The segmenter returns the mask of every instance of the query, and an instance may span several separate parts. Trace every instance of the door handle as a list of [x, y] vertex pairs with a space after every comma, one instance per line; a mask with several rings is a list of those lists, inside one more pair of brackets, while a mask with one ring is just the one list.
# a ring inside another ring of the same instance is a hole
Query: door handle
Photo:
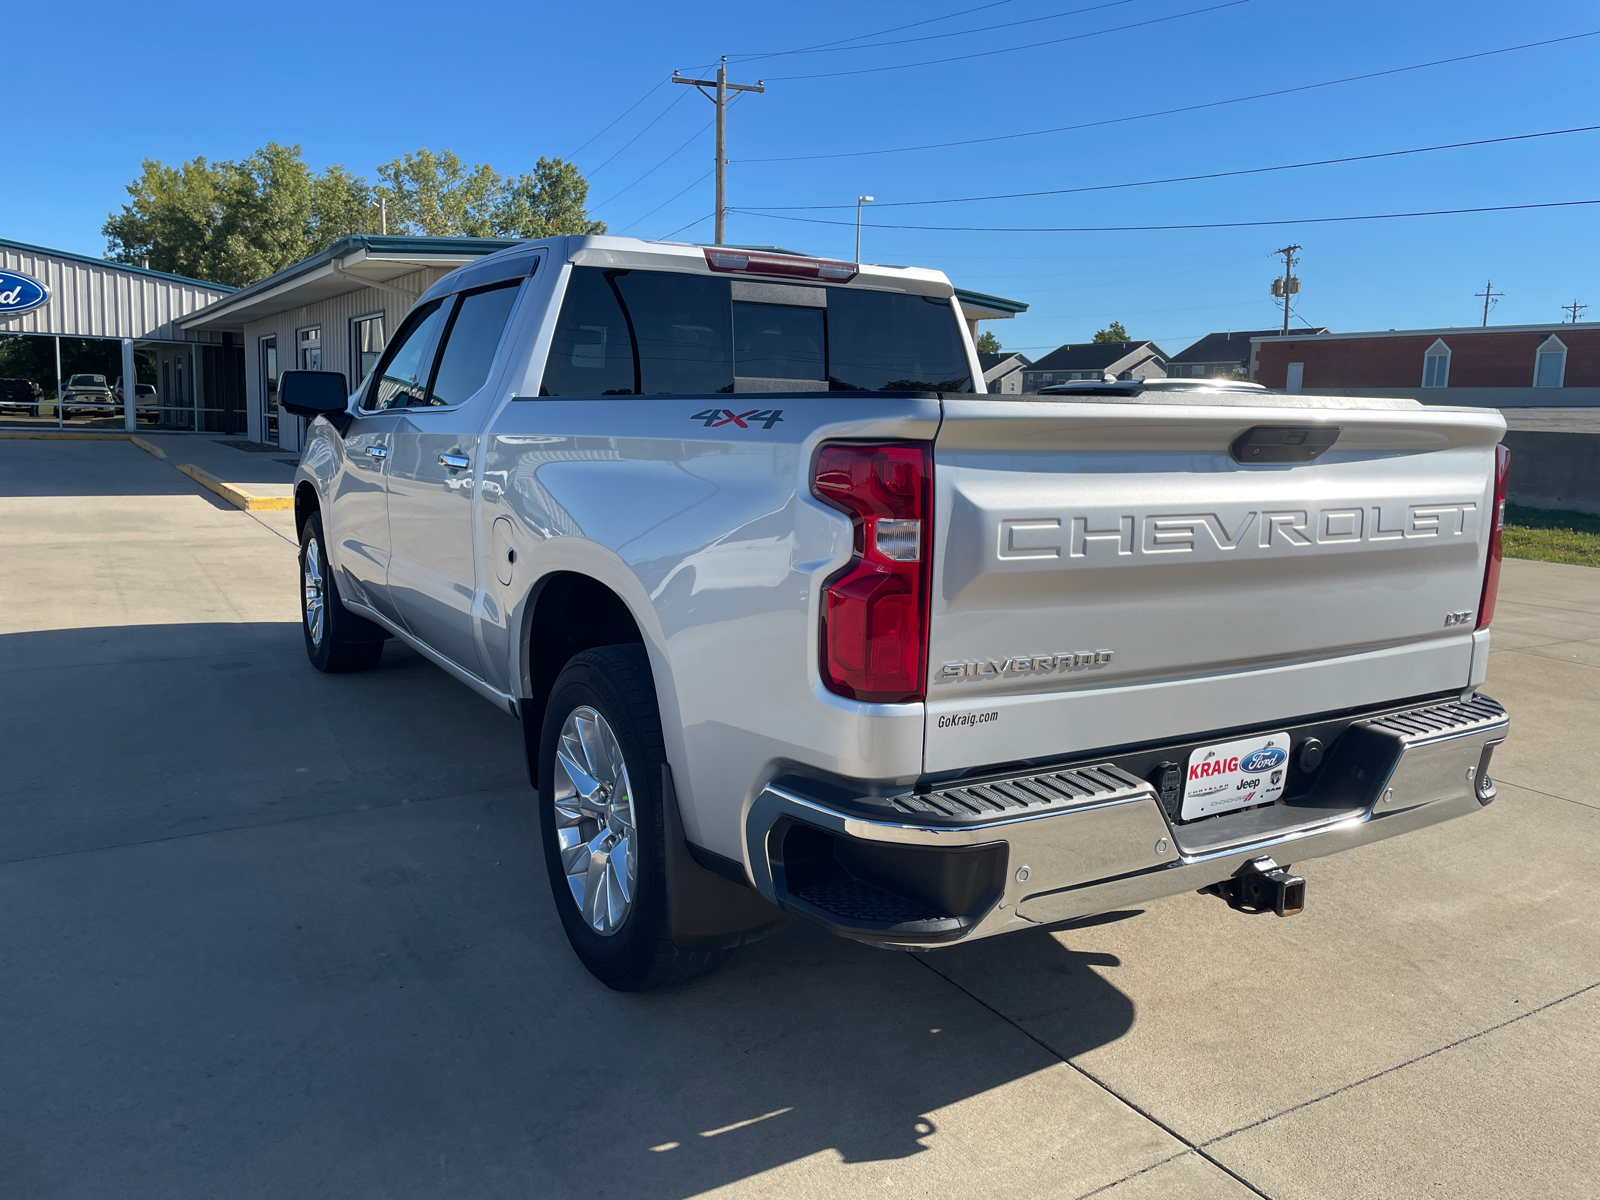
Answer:
[[370, 457], [381, 460], [387, 458], [389, 453], [388, 448], [380, 445], [370, 445], [365, 448], [365, 453]]
[[471, 466], [471, 460], [467, 455], [447, 452], [439, 454], [438, 460], [441, 465], [453, 471], [465, 470]]

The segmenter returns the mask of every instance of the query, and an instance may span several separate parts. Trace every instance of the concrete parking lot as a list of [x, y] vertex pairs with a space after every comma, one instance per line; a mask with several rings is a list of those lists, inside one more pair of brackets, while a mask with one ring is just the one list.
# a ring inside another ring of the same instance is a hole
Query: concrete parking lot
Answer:
[[0, 1193], [15, 1197], [332, 1196], [790, 1196], [1577, 1197], [1600, 1191], [1600, 871], [1600, 721], [1600, 570], [1508, 561], [1488, 690], [1512, 710], [1513, 736], [1495, 760], [1501, 798], [1481, 815], [1299, 867], [1308, 879], [1307, 911], [1293, 920], [1238, 915], [1210, 896], [1185, 895], [1079, 924], [920, 955], [869, 950], [794, 922], [700, 981], [667, 993], [618, 996], [592, 980], [568, 952], [549, 898], [517, 724], [394, 643], [372, 674], [319, 676], [303, 658], [290, 513], [241, 513], [128, 443], [0, 442]]

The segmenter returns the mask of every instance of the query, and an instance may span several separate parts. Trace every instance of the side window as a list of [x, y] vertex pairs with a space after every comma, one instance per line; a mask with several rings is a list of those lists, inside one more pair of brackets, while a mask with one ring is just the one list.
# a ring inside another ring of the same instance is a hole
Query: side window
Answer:
[[731, 349], [732, 320], [729, 282], [725, 279], [666, 272], [610, 272], [625, 307], [625, 316], [630, 320], [639, 359], [639, 390], [641, 394], [701, 394], [732, 391], [734, 370]]
[[425, 404], [428, 375], [434, 355], [430, 352], [444, 313], [444, 299], [439, 299], [418, 308], [409, 315], [376, 368], [376, 376], [362, 399], [361, 407], [368, 411]]
[[432, 405], [456, 405], [472, 397], [486, 381], [513, 305], [518, 295], [521, 281], [517, 280], [487, 290], [464, 295], [456, 309], [445, 332], [433, 383], [429, 390], [428, 403]]
[[540, 388], [541, 396], [576, 396], [631, 395], [637, 393], [637, 374], [632, 334], [609, 273], [600, 269], [579, 267], [572, 270]]
[[832, 390], [940, 391], [959, 392], [971, 390], [970, 370], [950, 302], [945, 299], [839, 287], [828, 289], [828, 360]]
[[572, 271], [541, 386], [541, 396], [688, 395], [733, 391], [732, 308], [728, 281], [690, 274], [581, 268]]

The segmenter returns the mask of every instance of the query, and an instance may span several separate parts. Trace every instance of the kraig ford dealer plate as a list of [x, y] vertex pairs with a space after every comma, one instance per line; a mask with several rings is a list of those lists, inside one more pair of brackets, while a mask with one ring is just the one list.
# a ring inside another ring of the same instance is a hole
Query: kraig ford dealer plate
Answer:
[[1279, 732], [1198, 748], [1189, 757], [1180, 819], [1189, 820], [1276, 801], [1284, 792], [1290, 739], [1287, 733]]

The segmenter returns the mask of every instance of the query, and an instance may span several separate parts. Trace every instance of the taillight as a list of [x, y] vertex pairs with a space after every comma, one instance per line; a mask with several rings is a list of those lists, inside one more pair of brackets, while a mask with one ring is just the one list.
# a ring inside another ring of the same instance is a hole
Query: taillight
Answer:
[[1503, 554], [1502, 535], [1505, 517], [1510, 451], [1504, 444], [1496, 444], [1494, 499], [1491, 520], [1487, 560], [1476, 626], [1480, 630], [1488, 627], [1494, 615]]
[[927, 443], [854, 444], [829, 442], [818, 449], [811, 488], [820, 500], [849, 514], [854, 525], [854, 557], [828, 581], [822, 601], [821, 668], [823, 681], [831, 691], [864, 702], [886, 703], [922, 700], [926, 670], [931, 515], [931, 461]]

